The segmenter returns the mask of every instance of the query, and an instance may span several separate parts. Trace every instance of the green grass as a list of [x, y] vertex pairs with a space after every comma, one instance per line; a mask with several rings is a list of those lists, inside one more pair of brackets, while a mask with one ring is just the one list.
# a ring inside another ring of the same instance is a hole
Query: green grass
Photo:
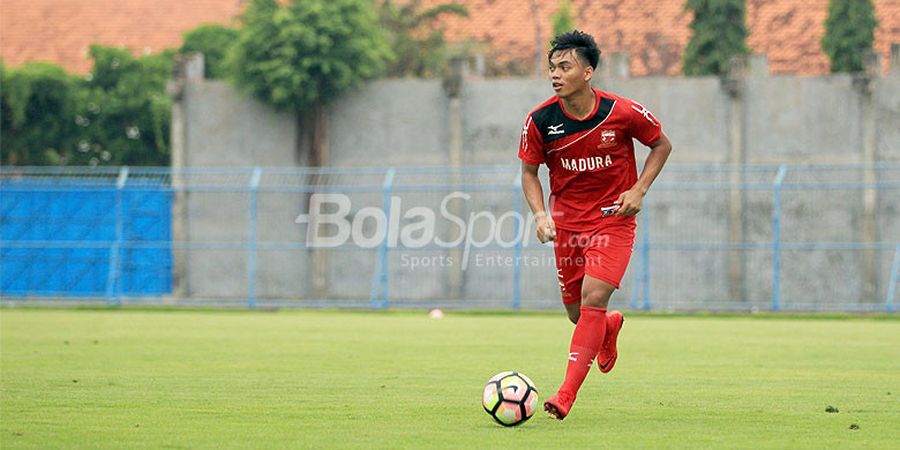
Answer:
[[[425, 313], [303, 312], [254, 312], [0, 309], [0, 448], [28, 448], [669, 448], [896, 448], [900, 434], [900, 321], [853, 318], [848, 320], [735, 317], [680, 317], [628, 316], [621, 336], [619, 364], [611, 374], [591, 373], [569, 418], [560, 423], [540, 413], [524, 426], [508, 429], [495, 425], [480, 407], [481, 388], [492, 374], [509, 368], [528, 374], [537, 384], [543, 399], [562, 381], [571, 329], [563, 313], [511, 315], [448, 314], [443, 320], [430, 320]], [[839, 413], [825, 413], [827, 406], [838, 407]]]

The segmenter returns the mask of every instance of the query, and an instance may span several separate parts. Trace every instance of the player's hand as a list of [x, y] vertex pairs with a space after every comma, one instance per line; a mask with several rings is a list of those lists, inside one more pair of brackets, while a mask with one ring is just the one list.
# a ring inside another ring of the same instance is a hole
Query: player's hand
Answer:
[[537, 236], [540, 242], [544, 243], [555, 240], [556, 234], [555, 224], [551, 218], [545, 214], [540, 214], [536, 216], [537, 228]]
[[614, 203], [614, 204], [620, 206], [615, 215], [618, 216], [633, 216], [640, 212], [642, 205], [642, 200], [644, 195], [642, 191], [636, 188], [632, 188], [622, 193]]

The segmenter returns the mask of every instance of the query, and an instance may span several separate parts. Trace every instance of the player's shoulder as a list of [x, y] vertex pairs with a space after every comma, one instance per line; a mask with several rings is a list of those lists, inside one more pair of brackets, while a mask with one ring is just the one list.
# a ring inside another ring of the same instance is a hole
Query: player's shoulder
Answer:
[[655, 119], [650, 118], [651, 114], [647, 108], [640, 102], [632, 98], [604, 91], [600, 91], [602, 97], [608, 98], [614, 102], [614, 105], [612, 113], [620, 117], [635, 117], [642, 116], [654, 123], [656, 123]]
[[543, 102], [535, 108], [530, 111], [528, 117], [537, 124], [543, 123], [552, 118], [561, 115], [561, 109], [559, 105], [559, 97], [554, 95]]
[[614, 93], [597, 89], [596, 90], [602, 98], [604, 98], [614, 102], [616, 106], [630, 107], [632, 105], [641, 105], [637, 101], [631, 98]]

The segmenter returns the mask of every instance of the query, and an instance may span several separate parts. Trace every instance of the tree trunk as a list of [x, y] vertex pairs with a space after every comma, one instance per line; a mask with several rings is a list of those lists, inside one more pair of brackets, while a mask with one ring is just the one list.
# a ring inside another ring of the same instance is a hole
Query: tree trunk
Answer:
[[[322, 101], [317, 101], [303, 115], [301, 119], [304, 123], [301, 132], [309, 139], [307, 165], [312, 168], [326, 167], [328, 163], [328, 132], [327, 111]], [[310, 269], [312, 290], [312, 295], [318, 300], [326, 300], [329, 295], [329, 283], [330, 261], [328, 249], [312, 247], [309, 260], [311, 265]], [[326, 176], [319, 174], [315, 174], [309, 177], [308, 181], [311, 186], [326, 185], [327, 181]], [[309, 206], [311, 193], [307, 194], [306, 201], [307, 209]], [[311, 217], [310, 224], [316, 223]]]

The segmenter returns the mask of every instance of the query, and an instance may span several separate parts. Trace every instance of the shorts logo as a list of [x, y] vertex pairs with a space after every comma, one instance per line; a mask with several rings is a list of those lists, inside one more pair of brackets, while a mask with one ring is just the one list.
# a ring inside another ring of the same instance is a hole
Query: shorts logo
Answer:
[[617, 145], [616, 136], [616, 130], [600, 130], [600, 144], [596, 147], [600, 148], [604, 148], [613, 147]]
[[560, 128], [564, 125], [564, 123], [560, 123], [560, 124], [548, 126], [548, 135], [552, 135], [563, 134], [566, 132]]

